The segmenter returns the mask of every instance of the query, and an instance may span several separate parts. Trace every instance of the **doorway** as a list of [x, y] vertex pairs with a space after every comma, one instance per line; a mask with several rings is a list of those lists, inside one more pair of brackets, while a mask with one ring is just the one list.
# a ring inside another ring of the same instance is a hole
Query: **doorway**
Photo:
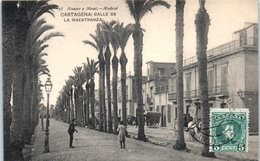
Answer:
[[166, 127], [166, 111], [165, 106], [162, 106], [161, 109], [161, 127]]

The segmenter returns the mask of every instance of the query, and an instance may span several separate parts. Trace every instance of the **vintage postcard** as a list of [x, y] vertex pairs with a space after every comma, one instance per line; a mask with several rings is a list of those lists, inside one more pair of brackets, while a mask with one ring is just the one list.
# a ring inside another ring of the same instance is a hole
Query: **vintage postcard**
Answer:
[[2, 0], [2, 38], [3, 100], [3, 131], [4, 141], [3, 156], [0, 160], [11, 161], [87, 161], [91, 160], [102, 161], [140, 160], [155, 161], [163, 160], [167, 161], [236, 160], [258, 160], [259, 119], [258, 90], [258, 0], [108, 0], [30, 0], [26, 1]]

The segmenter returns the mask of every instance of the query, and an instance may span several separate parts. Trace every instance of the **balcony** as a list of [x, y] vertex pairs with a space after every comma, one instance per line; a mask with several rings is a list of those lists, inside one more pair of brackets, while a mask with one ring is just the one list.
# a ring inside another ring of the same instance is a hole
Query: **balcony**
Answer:
[[155, 89], [155, 93], [164, 92], [168, 91], [168, 85], [157, 85]]
[[176, 93], [169, 93], [168, 96], [168, 100], [171, 101], [176, 100]]
[[[210, 97], [215, 96], [213, 97], [218, 96], [228, 96], [229, 92], [228, 89], [228, 85], [224, 85], [222, 86], [218, 86], [210, 88], [213, 90], [210, 90], [209, 88], [208, 92], [208, 96]], [[195, 99], [199, 97], [199, 91], [197, 88], [196, 90], [188, 91], [184, 91], [184, 99], [187, 100]], [[168, 96], [169, 97], [168, 100], [174, 100], [178, 99], [176, 97], [176, 93], [169, 93]]]
[[[239, 40], [229, 42], [214, 48], [207, 51], [208, 60], [209, 59], [212, 57], [224, 54], [225, 55], [229, 54], [231, 52], [236, 51], [244, 47], [252, 47], [257, 49], [258, 40], [257, 37], [247, 37], [247, 41], [242, 44], [241, 43]], [[197, 63], [197, 56], [195, 56], [184, 60], [183, 65], [184, 66], [186, 66]]]
[[155, 75], [150, 75], [148, 76], [148, 80], [162, 81], [166, 81], [172, 76], [170, 75], [163, 75], [153, 74]]

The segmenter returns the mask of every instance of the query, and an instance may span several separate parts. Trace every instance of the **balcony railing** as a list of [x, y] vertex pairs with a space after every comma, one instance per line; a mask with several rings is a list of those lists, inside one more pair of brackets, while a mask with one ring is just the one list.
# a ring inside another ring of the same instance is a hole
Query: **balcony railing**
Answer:
[[168, 90], [168, 85], [157, 85], [155, 91], [156, 93], [161, 92], [169, 91]]
[[[207, 51], [207, 54], [208, 58], [219, 55], [223, 54], [227, 54], [231, 52], [239, 49], [243, 47], [257, 47], [258, 42], [258, 38], [256, 37], [247, 37], [247, 41], [246, 41], [242, 44], [243, 43], [239, 40], [232, 41], [219, 46], [214, 48]], [[184, 60], [183, 65], [186, 66], [196, 63], [197, 63], [197, 57], [195, 56]]]
[[[208, 91], [208, 95], [210, 96], [223, 95], [228, 95], [229, 93], [228, 89], [228, 85], [224, 85], [222, 86], [218, 86], [211, 88], [212, 90], [209, 89]], [[197, 98], [199, 97], [199, 91], [197, 88], [196, 90], [188, 91], [184, 91], [184, 99], [188, 99]], [[176, 100], [176, 93], [169, 93], [168, 96], [169, 97], [168, 100]]]
[[170, 75], [163, 75], [153, 74], [155, 75], [150, 75], [148, 76], [148, 80], [155, 80], [160, 81], [158, 80], [163, 81], [169, 80], [168, 79], [172, 76]]
[[176, 100], [176, 93], [169, 93], [168, 96], [168, 100]]

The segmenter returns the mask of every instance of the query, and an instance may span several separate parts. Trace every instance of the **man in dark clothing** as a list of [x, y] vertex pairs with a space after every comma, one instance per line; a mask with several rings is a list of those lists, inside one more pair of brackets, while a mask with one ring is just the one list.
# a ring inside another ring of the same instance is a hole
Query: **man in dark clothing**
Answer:
[[69, 146], [70, 148], [74, 148], [74, 146], [72, 146], [73, 142], [73, 134], [75, 131], [78, 132], [75, 128], [76, 123], [74, 118], [73, 120], [72, 118], [72, 121], [70, 125], [69, 124], [68, 132], [70, 137], [70, 141]]

